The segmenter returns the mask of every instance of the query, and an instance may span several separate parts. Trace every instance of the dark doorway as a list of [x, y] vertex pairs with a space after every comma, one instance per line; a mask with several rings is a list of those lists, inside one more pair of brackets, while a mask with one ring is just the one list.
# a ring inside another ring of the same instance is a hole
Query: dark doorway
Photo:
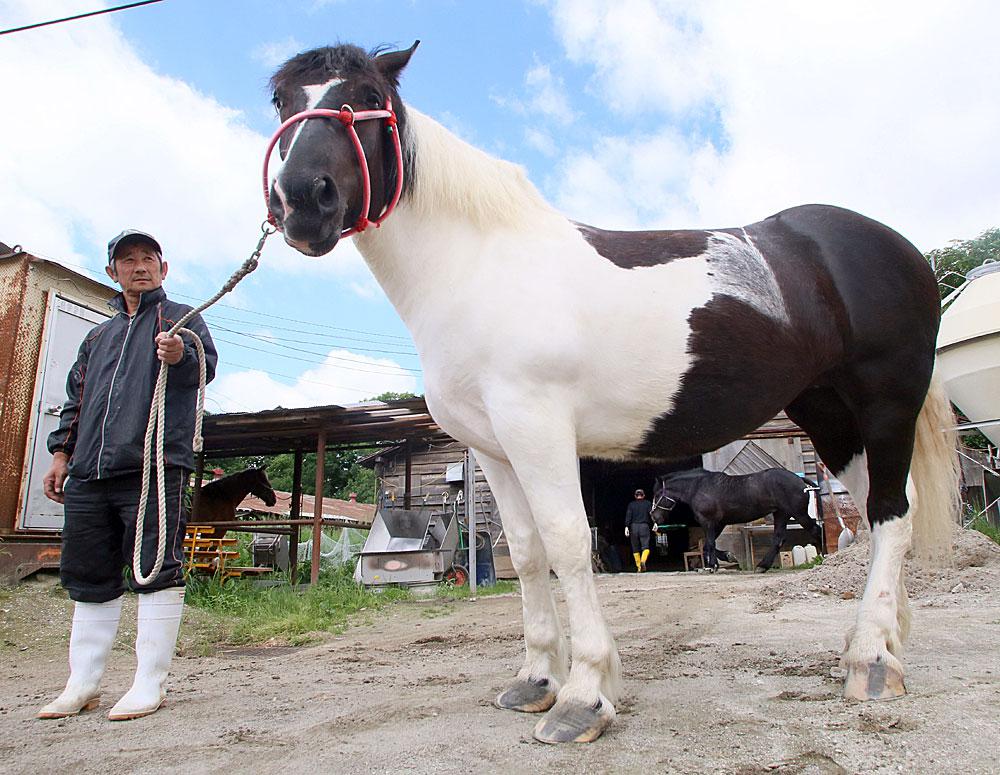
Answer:
[[[631, 548], [624, 534], [624, 515], [636, 489], [643, 489], [650, 500], [653, 496], [653, 487], [656, 477], [674, 471], [699, 467], [702, 462], [699, 457], [676, 463], [618, 462], [584, 459], [580, 460], [581, 484], [585, 506], [591, 525], [598, 530], [599, 549], [605, 569], [611, 572], [630, 572], [634, 570]], [[683, 552], [689, 549], [689, 527], [693, 522], [690, 511], [681, 504], [672, 514], [670, 522], [663, 533], [666, 537], [666, 545], [655, 537], [647, 568], [652, 571], [683, 570]]]

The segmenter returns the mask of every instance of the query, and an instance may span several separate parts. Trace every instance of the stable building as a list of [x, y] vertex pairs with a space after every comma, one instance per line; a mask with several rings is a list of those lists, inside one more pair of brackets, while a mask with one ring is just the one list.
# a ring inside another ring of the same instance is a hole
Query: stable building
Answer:
[[43, 567], [58, 568], [59, 536], [63, 521], [62, 505], [45, 498], [41, 482], [52, 461], [45, 443], [50, 432], [56, 428], [65, 395], [66, 378], [87, 332], [114, 314], [107, 302], [118, 293], [116, 288], [94, 280], [56, 262], [31, 255], [17, 246], [11, 248], [0, 242], [0, 434], [0, 574], [0, 578], [20, 578]]

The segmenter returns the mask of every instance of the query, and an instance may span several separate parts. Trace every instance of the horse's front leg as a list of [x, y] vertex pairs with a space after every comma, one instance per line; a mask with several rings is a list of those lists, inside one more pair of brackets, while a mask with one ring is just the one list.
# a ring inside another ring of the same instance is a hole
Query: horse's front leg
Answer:
[[[600, 610], [591, 565], [591, 536], [581, 494], [575, 437], [571, 423], [567, 417], [560, 425], [560, 408], [566, 404], [545, 406], [537, 400], [533, 406], [542, 414], [525, 422], [494, 423], [494, 428], [522, 488], [552, 568], [557, 574], [566, 598], [571, 635], [572, 665], [568, 679], [558, 692], [557, 702], [536, 725], [533, 735], [542, 742], [589, 742], [599, 737], [615, 718], [615, 702], [620, 688], [621, 664], [612, 636]], [[518, 410], [523, 411], [523, 401], [511, 412], [500, 417], [516, 418]]]
[[502, 523], [510, 550], [512, 562], [520, 580], [526, 656], [525, 661], [512, 684], [496, 698], [495, 703], [500, 708], [526, 712], [540, 712], [548, 710], [555, 703], [557, 694], [568, 674], [568, 654], [556, 612], [549, 577], [549, 562], [534, 523], [522, 489], [509, 463], [476, 452], [477, 459], [484, 472], [499, 506]]

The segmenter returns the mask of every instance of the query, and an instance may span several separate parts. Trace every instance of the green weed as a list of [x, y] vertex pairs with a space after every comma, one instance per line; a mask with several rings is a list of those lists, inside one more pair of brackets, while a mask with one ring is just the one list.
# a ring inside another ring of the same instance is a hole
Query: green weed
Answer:
[[980, 515], [973, 520], [969, 525], [970, 528], [978, 531], [996, 543], [1000, 544], [1000, 528], [990, 522], [985, 515]]
[[352, 615], [365, 610], [378, 610], [398, 600], [411, 598], [404, 589], [389, 589], [377, 594], [356, 584], [349, 569], [322, 573], [316, 586], [296, 587], [289, 585], [261, 587], [248, 580], [231, 580], [224, 584], [211, 577], [193, 577], [188, 581], [186, 602], [217, 617], [220, 628], [217, 640], [239, 645], [267, 642], [298, 646], [317, 639], [320, 633], [342, 632]]

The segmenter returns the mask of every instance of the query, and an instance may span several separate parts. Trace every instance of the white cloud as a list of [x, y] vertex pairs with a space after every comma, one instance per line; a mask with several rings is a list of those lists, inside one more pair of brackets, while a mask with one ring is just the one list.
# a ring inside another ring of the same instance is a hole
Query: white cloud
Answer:
[[[389, 358], [374, 358], [343, 349], [333, 349], [322, 364], [305, 370], [289, 383], [277, 379], [264, 371], [255, 369], [219, 375], [208, 387], [208, 393], [223, 411], [255, 411], [274, 408], [280, 406], [286, 408], [355, 403], [387, 391], [404, 392], [418, 392], [417, 377]], [[338, 358], [348, 358], [356, 362], [348, 366]]]
[[[557, 199], [575, 217], [601, 212], [605, 187], [624, 199], [613, 204], [643, 225], [720, 226], [747, 223], [791, 205], [814, 201], [840, 204], [876, 218], [901, 231], [925, 251], [957, 237], [968, 238], [999, 222], [1000, 192], [995, 173], [1000, 167], [1000, 101], [994, 98], [1000, 75], [1000, 51], [992, 37], [1000, 19], [1000, 5], [970, 0], [956, 4], [901, 2], [820, 4], [795, 2], [684, 2], [672, 0], [628, 0], [611, 4], [590, 0], [556, 0], [551, 5], [557, 32], [571, 60], [595, 68], [590, 86], [595, 98], [629, 115], [648, 112], [647, 123], [660, 126], [649, 143], [629, 143], [622, 137], [606, 136], [566, 159]], [[710, 143], [699, 134], [717, 114], [723, 133]], [[581, 191], [580, 179], [605, 181]], [[688, 135], [678, 148], [678, 131]]]
[[[107, 239], [127, 226], [155, 233], [170, 260], [172, 284], [196, 281], [207, 297], [249, 255], [258, 238], [265, 211], [259, 172], [267, 139], [248, 128], [240, 112], [224, 106], [181, 81], [157, 73], [144, 62], [106, 16], [82, 23], [58, 25], [4, 37], [0, 74], [5, 104], [17, 112], [15, 119], [0, 121], [0, 211], [3, 215], [1, 241], [22, 244], [29, 251], [73, 263], [102, 267]], [[306, 259], [274, 236], [267, 245], [259, 275], [282, 273], [352, 277], [366, 275], [361, 257], [349, 242], [319, 261]], [[23, 0], [0, 0], [0, 16], [10, 25], [38, 20], [37, 4]], [[55, 17], [90, 9], [77, 2], [49, 2], [46, 15]]]
[[252, 55], [254, 60], [259, 62], [269, 69], [274, 69], [281, 65], [291, 57], [304, 50], [303, 45], [293, 36], [288, 36], [282, 40], [265, 42], [256, 47]]
[[525, 141], [529, 147], [531, 147], [548, 157], [555, 157], [559, 153], [559, 149], [551, 133], [545, 130], [534, 127], [527, 127], [525, 130]]

